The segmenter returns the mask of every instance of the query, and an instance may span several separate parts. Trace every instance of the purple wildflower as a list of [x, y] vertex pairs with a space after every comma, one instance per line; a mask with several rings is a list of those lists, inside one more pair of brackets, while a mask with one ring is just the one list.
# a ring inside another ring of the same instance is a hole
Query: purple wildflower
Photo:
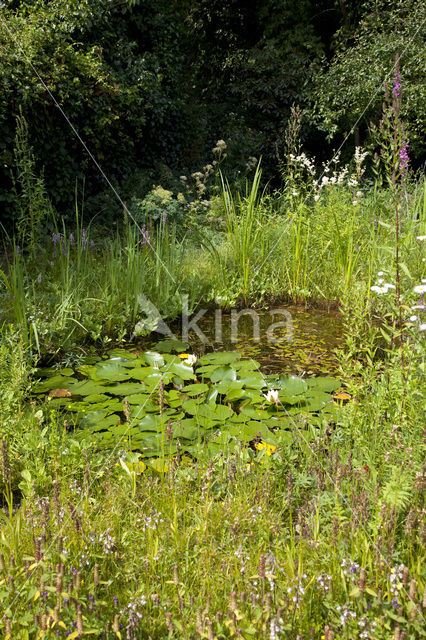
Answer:
[[52, 236], [52, 242], [55, 247], [58, 242], [59, 242], [61, 238], [61, 234], [59, 233], [54, 233]]
[[75, 241], [74, 235], [75, 234], [71, 233], [69, 238], [71, 246], [72, 245], [74, 245]]
[[150, 244], [150, 239], [149, 232], [147, 229], [145, 225], [143, 225], [141, 230], [142, 236], [142, 238], [140, 242], [140, 246], [142, 247]]
[[398, 604], [398, 600], [397, 598], [393, 598], [391, 601], [391, 602], [394, 606], [394, 607], [398, 608], [401, 606]]
[[401, 76], [400, 76], [398, 68], [397, 68], [394, 73], [394, 83], [392, 93], [393, 97], [396, 98], [400, 97], [401, 81]]
[[83, 248], [84, 252], [85, 251], [87, 246], [88, 240], [86, 231], [83, 227], [82, 233], [82, 237], [81, 240]]
[[16, 252], [18, 257], [21, 257], [21, 250], [19, 245], [17, 245], [16, 248]]
[[409, 158], [408, 155], [408, 146], [406, 140], [403, 140], [399, 155], [400, 159], [399, 169], [401, 173], [402, 176], [405, 176], [406, 171], [408, 167]]

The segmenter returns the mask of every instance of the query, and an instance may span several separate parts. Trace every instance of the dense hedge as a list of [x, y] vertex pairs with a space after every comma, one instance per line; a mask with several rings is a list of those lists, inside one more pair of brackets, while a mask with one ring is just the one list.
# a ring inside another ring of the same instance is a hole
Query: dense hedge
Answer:
[[77, 185], [92, 213], [111, 207], [101, 199], [106, 184], [56, 105], [65, 113], [113, 183], [117, 183], [124, 198], [144, 195], [154, 184], [203, 166], [217, 138], [225, 138], [228, 145], [228, 166], [236, 175], [250, 156], [262, 156], [266, 177], [273, 178], [277, 167], [276, 154], [283, 150], [285, 128], [293, 102], [306, 109], [302, 137], [311, 153], [324, 154], [326, 138], [335, 146], [363, 110], [363, 104], [377, 91], [360, 127], [365, 136], [368, 118], [374, 116], [381, 104], [380, 83], [392, 64], [396, 50], [403, 48], [401, 64], [408, 104], [405, 112], [414, 144], [411, 152], [422, 158], [421, 135], [426, 103], [419, 75], [425, 50], [423, 33], [417, 30], [411, 39], [413, 20], [420, 25], [424, 4], [418, 0], [407, 0], [408, 14], [397, 0], [353, 3], [328, 0], [248, 0], [120, 0], [13, 0], [0, 6], [0, 196], [3, 223], [13, 220], [15, 199], [10, 171], [14, 163], [16, 117], [20, 111], [27, 122], [38, 171], [43, 170], [48, 192], [55, 206], [65, 213], [72, 210]]

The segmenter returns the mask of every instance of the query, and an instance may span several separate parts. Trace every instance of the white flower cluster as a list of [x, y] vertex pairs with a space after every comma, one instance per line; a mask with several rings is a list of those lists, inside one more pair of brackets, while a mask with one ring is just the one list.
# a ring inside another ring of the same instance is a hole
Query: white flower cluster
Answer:
[[298, 609], [305, 593], [305, 589], [302, 583], [302, 579], [307, 579], [307, 575], [303, 573], [300, 577], [296, 577], [294, 581], [295, 583], [294, 585], [287, 588], [287, 592], [291, 598], [291, 599], [294, 604], [296, 609]]
[[141, 525], [141, 530], [144, 532], [148, 530], [156, 531], [159, 527], [165, 521], [162, 516], [161, 512], [155, 512], [151, 515], [143, 515], [142, 517], [138, 518], [136, 522]]
[[356, 618], [356, 613], [350, 610], [346, 603], [345, 605], [341, 606], [339, 604], [336, 608], [340, 615], [340, 621], [342, 626], [345, 627], [350, 619], [352, 618], [352, 619]]
[[309, 159], [303, 151], [300, 155], [295, 156], [294, 154], [290, 154], [289, 157], [292, 162], [301, 166], [305, 168], [311, 175], [315, 175], [315, 170], [314, 159]]
[[399, 591], [402, 585], [402, 581], [404, 568], [404, 563], [399, 565], [391, 568], [388, 578], [390, 583], [390, 590], [393, 596], [398, 596]]
[[389, 290], [395, 290], [395, 285], [394, 285], [390, 283], [386, 283], [383, 278], [384, 273], [383, 271], [379, 271], [377, 275], [378, 275], [378, 280], [377, 278], [376, 284], [371, 287], [371, 291], [372, 291], [380, 295], [388, 293]]
[[357, 580], [356, 579], [356, 574], [358, 573], [359, 569], [359, 564], [355, 562], [350, 559], [343, 559], [341, 563], [341, 567], [345, 576], [350, 578], [353, 581]]
[[238, 560], [239, 559], [241, 563], [240, 570], [241, 574], [245, 574], [246, 569], [245, 564], [245, 562], [249, 560], [249, 556], [244, 552], [243, 551], [241, 545], [234, 553], [234, 554]]
[[329, 592], [331, 588], [332, 581], [332, 577], [330, 575], [326, 574], [321, 574], [317, 577], [316, 581], [317, 585], [325, 594]]
[[362, 640], [368, 640], [373, 634], [377, 623], [374, 621], [369, 621], [366, 617], [362, 617], [358, 622], [358, 626], [360, 630], [359, 637]]

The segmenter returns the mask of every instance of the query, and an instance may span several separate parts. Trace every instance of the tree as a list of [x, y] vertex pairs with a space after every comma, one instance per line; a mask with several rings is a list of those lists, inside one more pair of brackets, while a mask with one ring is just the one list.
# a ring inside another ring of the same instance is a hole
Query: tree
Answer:
[[380, 116], [383, 97], [383, 82], [392, 78], [395, 55], [399, 52], [403, 96], [401, 114], [407, 128], [411, 153], [419, 159], [424, 153], [424, 134], [426, 122], [426, 87], [424, 81], [424, 70], [426, 66], [426, 54], [424, 25], [426, 21], [426, 4], [421, 0], [370, 0], [364, 4], [361, 21], [348, 42], [348, 31], [342, 31], [336, 37], [338, 48], [329, 65], [325, 65], [315, 78], [312, 88], [312, 102], [311, 117], [318, 127], [327, 133], [329, 139], [347, 135], [356, 125], [366, 132], [370, 120], [377, 121]]

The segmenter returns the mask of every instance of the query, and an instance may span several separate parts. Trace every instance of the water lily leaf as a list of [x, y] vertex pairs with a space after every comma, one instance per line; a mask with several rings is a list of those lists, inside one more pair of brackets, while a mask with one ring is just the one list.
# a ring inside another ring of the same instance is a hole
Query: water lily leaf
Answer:
[[279, 399], [280, 403], [284, 404], [293, 405], [304, 403], [305, 397], [304, 395], [291, 395], [286, 392], [281, 390], [280, 392], [279, 390]]
[[192, 396], [196, 396], [204, 394], [209, 388], [207, 384], [203, 383], [200, 383], [196, 384], [192, 384], [185, 386], [182, 390], [183, 393], [192, 397]]
[[331, 393], [341, 387], [341, 383], [336, 379], [328, 377], [318, 377], [314, 378], [311, 378], [306, 381], [309, 387], [309, 388]]
[[188, 418], [177, 422], [173, 426], [173, 437], [178, 439], [183, 438], [187, 440], [196, 440], [201, 437], [204, 433], [204, 429], [200, 428], [199, 424], [192, 418]]
[[146, 363], [151, 364], [149, 365], [154, 365], [154, 363], [157, 363], [158, 367], [162, 367], [163, 366], [165, 362], [164, 357], [160, 354], [156, 352], [147, 351], [142, 354], [141, 354]]
[[89, 395], [85, 397], [85, 401], [88, 405], [91, 404], [95, 404], [110, 400], [111, 400], [110, 396], [106, 395], [107, 394], [97, 393], [99, 394], [95, 394]]
[[222, 405], [202, 404], [197, 404], [193, 399], [183, 402], [182, 408], [188, 413], [195, 416], [203, 417], [221, 422], [229, 418], [233, 412], [227, 407]]
[[47, 378], [43, 381], [33, 386], [32, 391], [35, 393], [44, 393], [49, 391], [52, 389], [65, 388], [70, 390], [70, 386], [76, 383], [76, 379], [71, 377], [67, 377], [59, 375], [56, 375], [51, 377]]
[[110, 360], [123, 361], [133, 360], [137, 358], [137, 354], [125, 349], [116, 348], [108, 351], [108, 355], [110, 356]]
[[204, 355], [198, 360], [201, 365], [213, 364], [220, 365], [224, 365], [229, 364], [241, 359], [241, 354], [233, 351], [223, 352], [216, 352]]
[[239, 378], [244, 385], [248, 389], [260, 389], [266, 387], [266, 381], [264, 377], [261, 373], [255, 371], [247, 373], [249, 374], [245, 376], [243, 370]]
[[260, 363], [256, 361], [251, 359], [252, 360], [242, 360], [238, 362], [233, 362], [233, 367], [241, 376], [241, 372], [245, 371], [249, 371], [256, 370], [260, 368]]
[[196, 377], [191, 366], [184, 363], [183, 361], [179, 363], [175, 363], [170, 366], [170, 372], [182, 379], [183, 381], [189, 380], [196, 379]]
[[189, 348], [188, 344], [181, 342], [181, 341], [169, 339], [170, 340], [162, 340], [156, 344], [156, 349], [161, 353], [172, 353], [170, 352], [180, 353], [185, 351]]
[[266, 410], [258, 408], [250, 407], [243, 407], [241, 411], [242, 414], [252, 419], [257, 420], [266, 420], [271, 417], [271, 413]]
[[308, 386], [305, 380], [299, 377], [290, 375], [290, 376], [285, 375], [281, 375], [277, 380], [277, 386], [284, 392], [289, 396], [301, 395], [307, 392]]
[[81, 420], [79, 426], [84, 430], [89, 429], [93, 432], [96, 431], [101, 431], [107, 429], [120, 422], [120, 417], [116, 414], [106, 415], [106, 412], [98, 411], [87, 413]]
[[165, 402], [171, 407], [180, 407], [182, 403], [182, 397], [179, 391], [175, 389], [171, 389], [171, 390], [165, 393]]
[[220, 381], [222, 382], [228, 380], [237, 380], [237, 375], [236, 370], [229, 366], [220, 366], [213, 371], [210, 377], [211, 381], [215, 383]]
[[56, 397], [49, 400], [49, 405], [48, 403], [49, 408], [53, 408], [66, 407], [70, 404], [70, 400], [67, 397], [59, 398]]
[[142, 418], [138, 421], [138, 425], [141, 431], [152, 431], [157, 432], [163, 425], [164, 431], [167, 426], [167, 420], [156, 414], [147, 414]]
[[159, 369], [149, 365], [147, 366], [140, 366], [133, 368], [129, 370], [130, 378], [137, 380], [143, 380], [149, 376], [155, 374], [159, 375]]
[[90, 378], [96, 381], [99, 380], [105, 380], [110, 381], [117, 382], [129, 379], [130, 375], [129, 371], [124, 368], [117, 363], [113, 362], [104, 362], [95, 368], [95, 370], [90, 374]]
[[246, 390], [241, 388], [234, 388], [236, 389], [232, 389], [226, 394], [225, 401], [228, 402], [233, 402], [238, 400], [242, 398], [246, 395]]
[[[140, 393], [136, 394], [133, 394], [125, 397], [126, 402], [131, 405], [142, 405], [144, 406], [148, 404], [152, 399], [152, 395], [151, 395], [147, 393]], [[156, 408], [158, 411], [158, 405], [157, 403]]]
[[140, 393], [146, 388], [140, 383], [134, 383], [128, 382], [130, 383], [119, 383], [112, 386], [108, 386], [104, 387], [105, 391], [113, 395], [120, 396], [125, 396]]
[[76, 382], [67, 388], [73, 395], [77, 395], [86, 396], [97, 394], [103, 394], [108, 389], [102, 383], [89, 380], [82, 380], [84, 381]]

